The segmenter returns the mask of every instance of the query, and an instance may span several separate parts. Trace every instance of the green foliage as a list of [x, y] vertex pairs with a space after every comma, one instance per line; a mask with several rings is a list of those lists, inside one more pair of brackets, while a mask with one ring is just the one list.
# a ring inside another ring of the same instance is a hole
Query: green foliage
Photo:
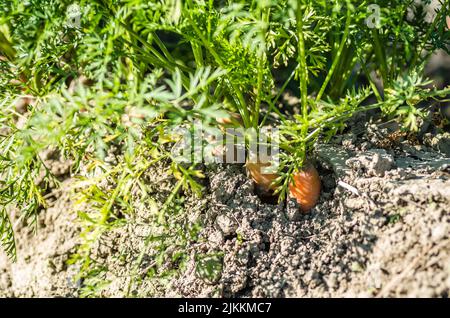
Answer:
[[426, 109], [417, 107], [419, 103], [428, 100], [438, 100], [439, 96], [444, 97], [448, 94], [448, 90], [440, 91], [436, 89], [425, 88], [431, 84], [432, 84], [432, 81], [423, 79], [419, 72], [413, 69], [411, 74], [407, 74], [402, 77], [397, 78], [397, 80], [392, 83], [392, 87], [386, 89], [386, 96], [385, 100], [380, 107], [385, 114], [398, 119], [403, 122], [403, 128], [409, 130], [414, 131], [418, 131], [418, 124], [417, 119], [425, 117], [427, 113]]
[[4, 207], [0, 211], [0, 232], [1, 234], [0, 239], [1, 245], [12, 260], [16, 260], [15, 240], [14, 233], [11, 222], [9, 218], [8, 213]]

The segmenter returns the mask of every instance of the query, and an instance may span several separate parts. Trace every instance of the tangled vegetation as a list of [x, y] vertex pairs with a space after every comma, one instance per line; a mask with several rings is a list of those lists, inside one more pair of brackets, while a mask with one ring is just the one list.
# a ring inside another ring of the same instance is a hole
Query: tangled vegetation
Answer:
[[[172, 159], [171, 148], [179, 139], [174, 128], [199, 120], [207, 127], [217, 127], [219, 119], [238, 112], [243, 127], [257, 130], [269, 124], [280, 127], [280, 162], [277, 181], [279, 197], [282, 201], [288, 193], [293, 173], [300, 169], [317, 142], [326, 141], [343, 129], [347, 121], [357, 112], [378, 109], [386, 119], [399, 121], [405, 130], [417, 131], [429, 104], [447, 97], [450, 89], [436, 90], [423, 75], [424, 66], [431, 54], [438, 49], [449, 50], [450, 38], [446, 18], [450, 13], [450, 2], [444, 1], [430, 20], [423, 7], [430, 1], [396, 0], [275, 0], [253, 1], [173, 0], [102, 0], [73, 2], [68, 0], [0, 0], [0, 242], [12, 259], [16, 257], [11, 211], [18, 210], [21, 218], [36, 227], [35, 218], [46, 205], [45, 194], [60, 183], [42, 159], [42, 152], [51, 148], [72, 162], [70, 174], [76, 179], [73, 192], [76, 210], [83, 225], [82, 245], [70, 261], [81, 264], [80, 275], [86, 279], [85, 296], [94, 293], [98, 282], [86, 283], [101, 270], [90, 256], [90, 249], [102, 233], [127, 221], [121, 216], [131, 214], [143, 201], [155, 214], [150, 222], [156, 230], [146, 238], [146, 246], [156, 243], [155, 261], [163, 258], [166, 247], [174, 243], [181, 251], [174, 256], [180, 270], [189, 256], [182, 250], [187, 241], [196, 240], [200, 224], [183, 223], [183, 196], [201, 196], [203, 189], [199, 180], [204, 176], [197, 161], [187, 165]], [[177, 183], [165, 201], [157, 202], [149, 196], [142, 176], [148, 168], [160, 162], [167, 163]], [[294, 92], [300, 99], [300, 111], [293, 114], [280, 107], [280, 98], [286, 90]], [[158, 271], [157, 267], [149, 275], [163, 279], [175, 273]], [[119, 155], [119, 160], [110, 161], [111, 148]], [[137, 265], [142, 261], [145, 249], [137, 257]]]

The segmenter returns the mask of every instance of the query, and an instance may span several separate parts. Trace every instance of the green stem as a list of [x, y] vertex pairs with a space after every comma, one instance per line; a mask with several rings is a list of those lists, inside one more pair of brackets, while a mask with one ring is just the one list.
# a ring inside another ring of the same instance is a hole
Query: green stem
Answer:
[[167, 59], [172, 63], [176, 63], [175, 59], [173, 57], [168, 50], [165, 45], [160, 39], [154, 31], [152, 34], [152, 37], [155, 42], [162, 52]]
[[192, 52], [193, 50], [194, 57], [197, 67], [201, 67], [204, 66], [204, 63], [202, 50], [200, 45], [199, 45], [195, 42], [191, 42]]
[[[165, 68], [169, 70], [174, 70], [172, 69], [178, 68], [183, 71], [188, 72], [189, 72], [193, 71], [189, 68], [176, 62], [173, 58], [168, 58], [160, 54], [157, 50], [138, 34], [131, 29], [128, 25], [122, 22], [119, 23], [127, 30], [127, 31], [130, 35], [136, 39], [149, 51], [147, 54], [150, 53], [159, 61], [162, 66], [163, 64]], [[167, 52], [169, 56], [171, 55]]]
[[445, 6], [439, 10], [439, 11], [434, 19], [434, 20], [428, 29], [424, 39], [418, 50], [416, 50], [413, 58], [410, 64], [408, 65], [416, 65], [417, 61], [418, 60], [428, 41], [431, 35], [435, 29], [437, 23], [441, 18], [441, 16], [445, 10]]
[[371, 77], [369, 72], [364, 64], [361, 64], [361, 65], [366, 76], [368, 80], [372, 90], [377, 100], [377, 102], [382, 102], [383, 99], [374, 82]]
[[[251, 120], [244, 97], [243, 97], [242, 93], [236, 85], [227, 77], [228, 84], [230, 84], [232, 88], [234, 93], [238, 100], [238, 109], [242, 117], [243, 122], [246, 127], [251, 127]], [[226, 69], [226, 65], [222, 60], [217, 52], [213, 49], [213, 44], [208, 41], [197, 26], [195, 21], [193, 21], [191, 16], [187, 14], [187, 18], [191, 24], [194, 31], [200, 39], [205, 47], [210, 53], [221, 68]]]
[[300, 68], [299, 74], [300, 76], [300, 84], [299, 86], [301, 98], [301, 108], [303, 120], [306, 122], [308, 115], [307, 97], [308, 95], [307, 89], [308, 73], [306, 62], [305, 45], [303, 26], [303, 16], [302, 3], [299, 1], [297, 5], [297, 22], [298, 44], [298, 61]]
[[257, 74], [257, 92], [253, 115], [252, 122], [252, 127], [257, 128], [258, 126], [259, 115], [261, 102], [261, 94], [263, 78], [263, 60], [262, 55], [258, 60], [258, 64], [257, 69], [258, 67]]
[[11, 43], [7, 40], [6, 35], [5, 37], [1, 31], [0, 32], [0, 52], [4, 52], [3, 53], [10, 62], [11, 62], [15, 59], [16, 53], [16, 52]]
[[287, 79], [279, 90], [277, 95], [276, 96], [273, 100], [269, 102], [269, 109], [267, 113], [265, 115], [260, 125], [260, 127], [262, 127], [266, 121], [268, 117], [269, 114], [273, 111], [274, 111], [279, 115], [281, 120], [284, 122], [286, 122], [285, 116], [277, 109], [275, 105], [282, 94], [285, 90], [287, 86], [293, 78], [294, 77], [296, 72], [299, 67], [299, 63], [296, 68], [292, 71], [288, 79]]
[[[257, 129], [258, 125], [260, 108], [262, 97], [262, 87], [263, 81], [264, 65], [266, 60], [265, 49], [265, 42], [264, 47], [259, 49], [258, 55], [257, 76], [257, 92], [254, 110], [253, 119], [253, 128]], [[268, 23], [270, 11], [266, 12], [263, 11], [261, 15], [261, 19], [264, 23]], [[261, 34], [260, 36], [264, 38], [266, 33], [266, 28], [261, 29]]]
[[383, 81], [383, 87], [385, 87], [388, 83], [388, 69], [386, 59], [386, 55], [383, 46], [382, 46], [380, 41], [378, 29], [373, 29], [372, 32], [374, 43], [375, 56], [380, 64], [380, 70]]

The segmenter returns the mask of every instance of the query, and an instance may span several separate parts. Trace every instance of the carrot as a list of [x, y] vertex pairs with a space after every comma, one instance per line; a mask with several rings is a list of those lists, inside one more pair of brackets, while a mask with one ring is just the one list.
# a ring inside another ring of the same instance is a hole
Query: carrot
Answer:
[[255, 163], [246, 162], [246, 166], [247, 170], [250, 176], [254, 181], [264, 192], [268, 192], [276, 190], [277, 186], [273, 184], [274, 180], [279, 176], [275, 173], [264, 173], [263, 168], [268, 167], [272, 164], [268, 162], [264, 163], [259, 162]]
[[[312, 164], [307, 164], [302, 170], [294, 174], [292, 183], [289, 186], [289, 193], [291, 197], [295, 198], [300, 205], [300, 209], [305, 213], [312, 209], [316, 205], [320, 195], [321, 185], [319, 174]], [[263, 173], [262, 169], [271, 165], [270, 163], [261, 163], [247, 163], [246, 165], [249, 175], [260, 189], [267, 193], [277, 190], [277, 185], [273, 183], [278, 176], [276, 173]]]
[[290, 195], [295, 198], [300, 205], [300, 207], [303, 212], [307, 212], [315, 206], [319, 198], [320, 194], [321, 186], [319, 174], [312, 164], [307, 164], [302, 170], [298, 172], [293, 175], [293, 182], [289, 185]]
[[236, 125], [238, 126], [242, 126], [243, 124], [241, 116], [239, 114], [231, 112], [229, 112], [229, 117], [217, 117], [216, 120], [220, 127]]
[[[293, 175], [293, 181], [289, 186], [289, 193], [291, 197], [295, 198], [300, 205], [300, 209], [304, 212], [308, 212], [310, 210], [316, 205], [320, 195], [321, 185], [319, 174], [312, 164], [308, 163], [301, 170]], [[247, 162], [246, 167], [249, 175], [255, 183], [265, 194], [270, 194], [278, 188], [274, 181], [280, 176], [276, 173], [264, 173], [262, 169], [271, 166], [270, 160], [267, 162], [260, 162], [258, 159], [258, 162]], [[239, 114], [235, 113], [228, 113], [231, 115], [227, 118], [216, 118], [220, 128], [225, 128], [223, 126], [235, 124], [242, 125], [242, 120]]]
[[33, 96], [27, 95], [28, 96], [24, 96], [17, 99], [15, 103], [15, 108], [18, 113], [23, 114], [27, 112], [27, 109], [29, 105], [33, 106], [35, 104], [35, 100]]

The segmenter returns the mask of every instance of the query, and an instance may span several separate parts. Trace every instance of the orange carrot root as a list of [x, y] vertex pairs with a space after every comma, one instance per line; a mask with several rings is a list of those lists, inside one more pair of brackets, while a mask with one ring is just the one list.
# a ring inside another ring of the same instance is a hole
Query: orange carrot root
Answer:
[[[293, 175], [293, 181], [289, 186], [289, 193], [291, 197], [295, 198], [300, 205], [300, 209], [305, 213], [312, 209], [317, 203], [320, 196], [321, 186], [320, 177], [317, 171], [313, 165], [308, 164], [301, 170]], [[250, 176], [259, 187], [266, 192], [277, 190], [277, 186], [273, 183], [278, 176], [276, 173], [263, 173], [263, 168], [270, 166], [270, 163], [247, 163], [246, 166]]]
[[320, 177], [317, 171], [313, 165], [309, 164], [303, 168], [304, 169], [294, 174], [293, 178], [293, 182], [289, 186], [290, 192], [290, 196], [294, 197], [300, 205], [300, 207], [303, 212], [307, 212], [313, 208], [316, 205], [320, 195], [321, 186]]
[[246, 166], [250, 176], [258, 186], [260, 186], [264, 191], [268, 192], [271, 190], [276, 190], [276, 185], [272, 184], [274, 181], [278, 176], [276, 173], [264, 173], [263, 168], [268, 167], [272, 164], [269, 163], [247, 163]]

